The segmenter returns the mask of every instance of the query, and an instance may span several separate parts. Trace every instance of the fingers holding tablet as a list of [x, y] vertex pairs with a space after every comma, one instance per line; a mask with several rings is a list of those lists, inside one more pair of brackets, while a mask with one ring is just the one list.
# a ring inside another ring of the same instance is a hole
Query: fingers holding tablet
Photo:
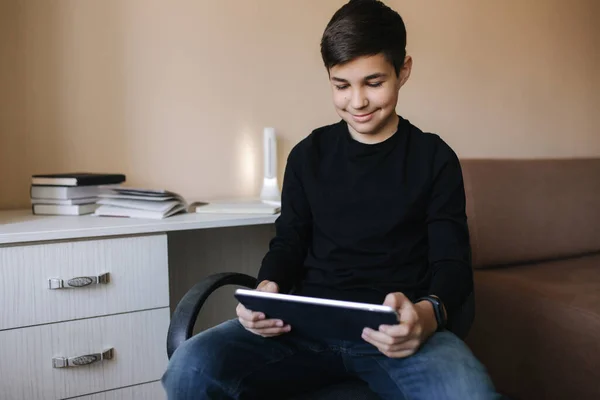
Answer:
[[[277, 336], [290, 331], [291, 327], [278, 319], [266, 319], [264, 313], [252, 311], [246, 308], [243, 304], [239, 303], [236, 309], [236, 313], [242, 326], [252, 333], [265, 337], [270, 337]], [[275, 282], [267, 281], [263, 281], [258, 286], [256, 290], [265, 292], [278, 293], [279, 291], [277, 284]]]
[[[330, 338], [344, 340], [361, 340], [361, 333], [364, 327], [369, 327], [376, 330], [383, 324], [394, 325], [398, 324], [398, 312], [393, 308], [386, 305], [354, 302], [331, 299], [310, 297], [293, 294], [284, 294], [260, 290], [237, 289], [234, 295], [242, 305], [248, 309], [259, 311], [258, 315], [248, 315], [247, 319], [258, 318], [254, 321], [256, 325], [245, 325], [249, 330], [263, 325], [262, 321], [283, 321], [292, 327], [297, 334], [317, 338]], [[276, 329], [278, 325], [269, 325], [269, 329]], [[282, 331], [276, 331], [278, 335]]]

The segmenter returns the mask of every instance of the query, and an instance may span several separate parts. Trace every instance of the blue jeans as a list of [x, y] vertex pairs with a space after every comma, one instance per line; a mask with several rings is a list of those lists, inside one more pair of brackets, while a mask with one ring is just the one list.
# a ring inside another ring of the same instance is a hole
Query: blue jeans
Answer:
[[407, 358], [399, 359], [388, 358], [368, 343], [333, 340], [313, 340], [290, 332], [274, 338], [264, 338], [250, 333], [236, 320], [230, 320], [195, 336], [184, 343], [174, 352], [162, 382], [170, 400], [213, 399], [282, 399], [347, 379], [358, 378], [367, 382], [372, 390], [383, 399], [432, 399], [436, 400], [453, 399], [462, 400], [499, 399], [484, 368], [460, 339], [448, 331], [436, 333], [425, 342], [417, 353]]

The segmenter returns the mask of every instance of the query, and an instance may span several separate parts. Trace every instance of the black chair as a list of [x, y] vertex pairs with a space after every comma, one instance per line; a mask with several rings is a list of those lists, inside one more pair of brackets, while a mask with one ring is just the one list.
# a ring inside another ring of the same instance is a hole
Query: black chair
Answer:
[[[190, 289], [179, 302], [175, 310], [170, 323], [167, 339], [167, 352], [169, 359], [180, 344], [189, 339], [193, 334], [193, 330], [199, 311], [213, 291], [225, 285], [234, 285], [255, 288], [257, 283], [255, 278], [241, 273], [218, 273], [210, 276], [199, 282]], [[356, 380], [334, 384], [314, 392], [295, 397], [292, 400], [381, 400], [378, 396], [372, 392], [364, 382]], [[455, 315], [448, 325], [448, 329], [461, 338], [465, 338], [471, 326], [474, 316], [474, 297], [472, 293], [460, 310]]]

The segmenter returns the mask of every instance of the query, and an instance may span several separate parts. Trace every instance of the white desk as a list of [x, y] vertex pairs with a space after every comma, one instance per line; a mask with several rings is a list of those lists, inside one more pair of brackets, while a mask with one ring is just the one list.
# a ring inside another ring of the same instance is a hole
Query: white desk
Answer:
[[[204, 276], [221, 271], [235, 271], [255, 274], [266, 251], [277, 215], [218, 215], [184, 214], [161, 220], [151, 220], [82, 216], [33, 216], [30, 210], [0, 211], [0, 355], [0, 398], [8, 400], [50, 400], [73, 398], [90, 400], [111, 399], [165, 400], [159, 381], [167, 364], [165, 340], [171, 311], [185, 291]], [[199, 328], [210, 326], [232, 313], [234, 302], [230, 293], [215, 293], [203, 309]], [[56, 368], [68, 358], [110, 351], [107, 359], [76, 367]], [[96, 277], [108, 272], [109, 281], [76, 288], [49, 288], [77, 277]]]
[[44, 216], [32, 215], [31, 210], [19, 210], [15, 211], [0, 211], [0, 244], [9, 244], [23, 242], [27, 243], [40, 241], [100, 237], [105, 236], [130, 235], [202, 229], [272, 224], [278, 215], [229, 214], [180, 214], [161, 220], [123, 218], [97, 217], [89, 215], [83, 216]]

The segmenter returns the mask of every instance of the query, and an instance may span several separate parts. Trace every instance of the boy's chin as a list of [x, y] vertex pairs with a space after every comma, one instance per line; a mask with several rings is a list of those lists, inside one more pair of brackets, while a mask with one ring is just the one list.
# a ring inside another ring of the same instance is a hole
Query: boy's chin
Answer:
[[388, 123], [393, 114], [389, 116], [384, 119], [379, 115], [368, 122], [360, 123], [356, 121], [351, 117], [346, 114], [339, 114], [342, 118], [353, 131], [363, 136], [374, 136], [380, 133], [385, 127]]
[[360, 124], [350, 120], [346, 120], [346, 123], [358, 134], [366, 136], [370, 136], [376, 134], [381, 128], [379, 123], [372, 121], [368, 123], [364, 123]]

